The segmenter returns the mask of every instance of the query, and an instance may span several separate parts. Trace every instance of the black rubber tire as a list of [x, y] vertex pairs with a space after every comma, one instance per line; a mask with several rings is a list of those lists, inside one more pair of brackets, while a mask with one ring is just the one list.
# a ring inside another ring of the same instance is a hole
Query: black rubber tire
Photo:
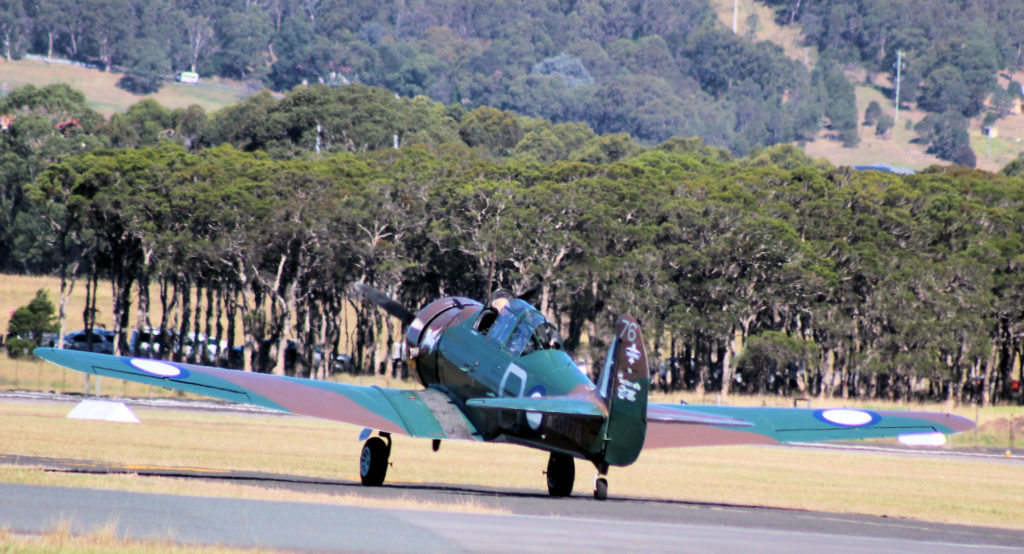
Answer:
[[372, 437], [365, 443], [361, 453], [360, 462], [360, 475], [362, 484], [366, 486], [379, 486], [383, 484], [388, 467], [389, 449], [384, 440], [379, 437]]
[[600, 477], [595, 480], [594, 498], [598, 500], [606, 500], [608, 495], [608, 484], [606, 478]]
[[551, 452], [547, 469], [547, 482], [549, 495], [555, 497], [565, 497], [571, 495], [575, 478], [575, 469], [573, 457], [564, 454], [552, 453]]

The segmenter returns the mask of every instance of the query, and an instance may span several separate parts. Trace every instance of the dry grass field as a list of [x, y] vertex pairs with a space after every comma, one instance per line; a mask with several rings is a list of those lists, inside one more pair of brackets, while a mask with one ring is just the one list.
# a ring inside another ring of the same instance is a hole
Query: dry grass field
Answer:
[[171, 554], [201, 551], [208, 554], [246, 553], [255, 554], [263, 551], [250, 549], [233, 549], [220, 546], [201, 546], [177, 544], [173, 540], [153, 541], [143, 541], [124, 539], [118, 535], [115, 525], [109, 524], [84, 535], [73, 534], [67, 522], [58, 522], [51, 531], [40, 535], [15, 533], [0, 527], [0, 544], [3, 548], [2, 552], [23, 553], [28, 552], [72, 554], [119, 553], [149, 553], [158, 552]]
[[235, 103], [244, 98], [243, 87], [238, 83], [217, 78], [211, 79], [204, 78], [201, 85], [192, 85], [173, 82], [168, 82], [157, 93], [149, 95], [135, 95], [115, 86], [121, 75], [64, 63], [52, 63], [31, 59], [9, 61], [0, 60], [0, 96], [26, 85], [44, 86], [57, 83], [65, 83], [85, 94], [89, 106], [106, 116], [126, 111], [128, 107], [145, 98], [152, 98], [166, 108], [182, 108], [195, 104], [200, 106], [208, 113]]
[[[60, 292], [60, 280], [55, 276], [33, 276], [0, 274], [0, 332], [6, 334], [10, 317], [17, 308], [28, 304], [33, 298], [38, 290], [44, 290], [56, 308]], [[75, 284], [67, 310], [67, 331], [83, 328], [86, 292], [84, 279]], [[113, 324], [112, 313], [112, 290], [109, 282], [105, 281], [97, 286], [97, 324], [110, 328]], [[153, 307], [159, 310], [159, 304]]]
[[[647, 451], [635, 465], [611, 470], [612, 495], [882, 515], [943, 522], [1023, 528], [1019, 515], [1024, 512], [1024, 486], [1020, 465], [1001, 461], [979, 461], [929, 456], [904, 456], [777, 447], [720, 447]], [[264, 471], [356, 481], [359, 449], [358, 427], [298, 417], [187, 412], [137, 408], [142, 424], [121, 424], [66, 419], [69, 404], [41, 402], [0, 401], [0, 453], [108, 461], [123, 464]], [[431, 452], [429, 441], [396, 438], [387, 482], [438, 483], [471, 486], [499, 486], [544, 491], [545, 453], [510, 445], [445, 442], [438, 453]], [[208, 495], [266, 496], [250, 487], [213, 487], [201, 480], [164, 480], [126, 476], [72, 476], [22, 469], [1, 469], [0, 478], [6, 481]], [[590, 466], [578, 462], [577, 494], [589, 494]], [[353, 502], [349, 499], [310, 498], [302, 501]]]
[[781, 26], [775, 20], [774, 9], [757, 0], [712, 0], [711, 4], [721, 24], [727, 28], [732, 30], [735, 4], [737, 33], [742, 36], [747, 36], [759, 41], [765, 40], [780, 46], [787, 56], [811, 68], [817, 61], [817, 48], [804, 46], [800, 26]]

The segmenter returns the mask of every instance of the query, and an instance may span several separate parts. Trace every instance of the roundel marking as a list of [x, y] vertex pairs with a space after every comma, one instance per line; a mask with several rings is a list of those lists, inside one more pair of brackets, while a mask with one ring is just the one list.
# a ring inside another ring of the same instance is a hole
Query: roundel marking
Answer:
[[171, 364], [155, 360], [145, 359], [130, 359], [131, 365], [144, 372], [153, 375], [161, 377], [178, 377], [183, 375], [183, 370]]
[[[526, 413], [526, 419], [528, 424], [534, 431], [539, 430], [543, 419], [543, 414], [539, 412], [531, 411]], [[545, 394], [545, 390], [543, 386], [537, 386], [531, 390], [528, 396], [531, 398], [542, 398]]]
[[881, 418], [876, 414], [868, 411], [849, 409], [828, 409], [815, 412], [815, 416], [825, 422], [835, 425], [846, 427], [859, 427], [874, 424]]

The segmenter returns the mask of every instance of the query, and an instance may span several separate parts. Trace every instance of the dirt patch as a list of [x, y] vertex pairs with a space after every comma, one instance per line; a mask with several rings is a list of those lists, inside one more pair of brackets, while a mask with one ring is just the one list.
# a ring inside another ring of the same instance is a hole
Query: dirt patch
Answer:
[[979, 432], [985, 433], [1002, 434], [1006, 434], [1010, 433], [1012, 428], [1012, 434], [1016, 437], [1024, 437], [1024, 416], [1012, 418], [999, 418], [985, 423], [978, 427]]

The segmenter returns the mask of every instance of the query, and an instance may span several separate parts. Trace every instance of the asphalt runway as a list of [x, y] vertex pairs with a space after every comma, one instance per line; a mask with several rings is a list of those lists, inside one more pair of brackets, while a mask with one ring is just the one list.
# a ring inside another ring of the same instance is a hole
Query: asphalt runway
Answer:
[[601, 503], [582, 493], [558, 500], [536, 491], [437, 485], [392, 484], [372, 489], [352, 481], [321, 479], [269, 473], [112, 464], [80, 460], [0, 455], [0, 464], [27, 466], [50, 471], [172, 477], [200, 481], [225, 481], [314, 493], [419, 502], [429, 506], [449, 504], [480, 506], [485, 513], [383, 508], [170, 495], [23, 485], [0, 484], [0, 526], [16, 532], [45, 532], [64, 522], [75, 532], [87, 532], [114, 524], [119, 534], [133, 538], [172, 540], [188, 544], [215, 544], [297, 551], [357, 550], [383, 552], [486, 551], [553, 551], [557, 550], [710, 552], [715, 551], [789, 552], [810, 549], [833, 552], [903, 552], [1024, 551], [1024, 531], [938, 524], [901, 519], [732, 505], [614, 497]]

